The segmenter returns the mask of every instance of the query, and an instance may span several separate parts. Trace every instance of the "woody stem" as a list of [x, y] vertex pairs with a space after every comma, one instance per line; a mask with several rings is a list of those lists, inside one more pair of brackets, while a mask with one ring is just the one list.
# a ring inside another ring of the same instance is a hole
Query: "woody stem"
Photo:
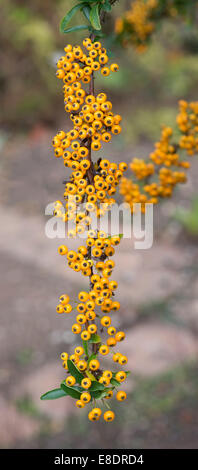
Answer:
[[[89, 152], [88, 154], [88, 158], [90, 162], [90, 167], [87, 173], [89, 185], [94, 183], [94, 168], [91, 156], [91, 140], [92, 142], [91, 136], [88, 140], [88, 144], [87, 147]], [[89, 94], [94, 96], [94, 75], [92, 71], [89, 87]], [[97, 344], [93, 343], [92, 345], [92, 349], [93, 353], [96, 353], [97, 351]], [[90, 282], [90, 288], [92, 288], [91, 276], [93, 275], [93, 267], [91, 267], [91, 274], [89, 278]], [[91, 247], [89, 249], [89, 258], [90, 260], [92, 256]], [[94, 38], [95, 37], [91, 37], [92, 41]]]

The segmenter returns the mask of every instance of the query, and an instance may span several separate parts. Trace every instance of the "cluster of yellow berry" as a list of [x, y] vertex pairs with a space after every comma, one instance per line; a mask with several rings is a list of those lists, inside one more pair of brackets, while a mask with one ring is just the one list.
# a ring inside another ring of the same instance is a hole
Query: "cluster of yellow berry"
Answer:
[[[64, 195], [66, 202], [65, 209], [60, 201], [55, 202], [55, 210], [54, 214], [58, 217], [62, 218], [65, 222], [69, 221], [74, 222], [74, 228], [68, 229], [68, 238], [73, 238], [77, 235], [83, 234], [91, 224], [91, 218], [90, 214], [93, 213], [98, 217], [103, 216], [111, 207], [116, 201], [112, 196], [116, 193], [116, 188], [120, 181], [124, 172], [127, 168], [127, 164], [123, 161], [118, 165], [115, 163], [111, 163], [106, 159], [98, 159], [94, 169], [91, 160], [81, 156], [79, 161], [74, 160], [73, 151], [70, 160], [64, 159], [65, 166], [71, 167], [74, 171], [71, 173], [69, 181], [66, 181]], [[75, 141], [79, 146], [79, 154], [84, 152], [90, 156], [90, 150], [86, 147], [80, 146], [79, 142]], [[91, 138], [90, 137], [87, 141], [89, 147]], [[76, 211], [81, 203], [81, 210]], [[75, 260], [69, 257], [68, 261], [73, 261]], [[64, 151], [63, 158], [65, 153], [69, 153]], [[96, 257], [100, 255], [95, 254]], [[98, 242], [96, 242], [96, 247]]]
[[192, 102], [188, 103], [182, 99], [179, 103], [180, 111], [177, 117], [177, 123], [180, 130], [182, 134], [179, 144], [180, 148], [186, 150], [189, 156], [194, 154], [198, 152], [198, 102]]
[[[69, 356], [65, 351], [61, 355], [64, 368], [69, 371], [74, 370], [74, 374], [70, 374], [65, 381], [67, 387], [76, 387], [76, 381], [79, 384], [76, 390], [79, 395], [75, 405], [79, 408], [82, 408], [93, 399], [101, 396], [103, 400], [112, 398], [114, 388], [126, 379], [127, 373], [123, 371], [113, 372], [110, 370], [103, 370], [98, 359], [98, 355], [105, 356], [111, 353], [111, 348], [115, 347], [118, 343], [124, 340], [125, 336], [124, 332], [116, 330], [112, 323], [110, 313], [119, 310], [121, 304], [117, 301], [113, 300], [114, 292], [118, 286], [117, 282], [109, 279], [116, 263], [108, 258], [114, 254], [114, 247], [120, 243], [120, 236], [107, 237], [106, 232], [90, 230], [88, 234], [87, 243], [87, 247], [83, 246], [78, 247], [78, 252], [70, 250], [64, 245], [59, 246], [59, 253], [68, 257], [74, 264], [80, 266], [77, 270], [81, 269], [84, 275], [90, 276], [90, 292], [80, 291], [78, 295], [78, 302], [75, 307], [71, 307], [69, 295], [65, 294], [61, 295], [56, 309], [58, 313], [69, 313], [75, 308], [77, 312], [75, 322], [72, 327], [72, 332], [76, 335], [80, 335], [84, 347], [80, 346], [75, 347], [74, 353]], [[127, 357], [118, 352], [112, 352], [112, 357], [113, 361], [123, 366], [127, 363]], [[88, 414], [90, 420], [94, 421], [100, 418], [102, 409], [94, 407]], [[109, 410], [104, 413], [104, 421], [111, 421], [115, 418], [113, 411]], [[122, 401], [127, 397], [125, 391], [117, 391], [116, 396], [117, 400]], [[105, 328], [108, 336], [106, 342], [102, 343], [101, 337], [97, 333], [103, 333]], [[74, 364], [78, 371], [77, 378], [75, 373]], [[98, 312], [100, 308], [102, 315]], [[71, 370], [71, 360], [73, 364]], [[92, 252], [88, 251], [92, 248]]]
[[[109, 59], [106, 50], [99, 41], [93, 42], [87, 37], [83, 42], [86, 52], [79, 46], [66, 45], [65, 50], [65, 55], [60, 58], [57, 65], [58, 66], [57, 75], [64, 83], [63, 87], [65, 107], [66, 112], [70, 113], [70, 118], [74, 127], [68, 132], [60, 131], [53, 139], [54, 152], [56, 157], [62, 157], [65, 167], [72, 168], [72, 173], [68, 182], [66, 180], [64, 197], [67, 201], [66, 212], [62, 213], [61, 203], [57, 203], [56, 214], [66, 221], [75, 220], [76, 226], [74, 230], [69, 231], [68, 235], [69, 239], [84, 232], [86, 227], [90, 225], [90, 218], [88, 213], [95, 212], [98, 217], [102, 216], [116, 200], [112, 197], [127, 166], [124, 162], [119, 164], [111, 163], [106, 159], [99, 159], [94, 168], [90, 158], [90, 150], [99, 151], [104, 143], [111, 142], [112, 135], [118, 135], [121, 131], [121, 116], [112, 112], [112, 103], [107, 99], [107, 95], [102, 92], [95, 96], [93, 74], [100, 69], [103, 75], [108, 76], [111, 71], [115, 72], [119, 70], [118, 65], [114, 63], [107, 67]], [[76, 208], [79, 203], [85, 203], [84, 209], [76, 215]], [[89, 92], [83, 88], [83, 84], [89, 84]]]
[[125, 46], [131, 43], [134, 45], [138, 52], [143, 52], [146, 47], [149, 36], [150, 37], [154, 30], [153, 13], [158, 6], [158, 0], [136, 0], [131, 3], [131, 9], [124, 14], [123, 18], [117, 18], [115, 25], [115, 31], [124, 46]]
[[[80, 271], [84, 276], [92, 276], [92, 268], [94, 264], [93, 259], [100, 260], [96, 262], [96, 270], [102, 272], [103, 277], [107, 278], [111, 275], [114, 265], [114, 261], [107, 259], [114, 255], [115, 251], [114, 246], [118, 245], [120, 241], [120, 237], [118, 236], [107, 237], [107, 234], [103, 231], [97, 231], [93, 229], [87, 230], [86, 246], [80, 246], [77, 252], [73, 250], [68, 250], [67, 246], [61, 245], [58, 249], [59, 254], [66, 255], [68, 266], [75, 271], [78, 272]], [[97, 286], [99, 293], [99, 286]], [[94, 282], [95, 278], [91, 281]], [[100, 261], [106, 259], [106, 261]]]
[[[126, 378], [129, 373], [122, 370], [112, 371], [103, 369], [98, 357], [112, 354], [113, 361], [123, 367], [127, 362], [127, 358], [118, 351], [112, 353], [112, 348], [125, 339], [125, 333], [117, 330], [112, 324], [110, 313], [119, 310], [121, 304], [114, 299], [117, 282], [110, 279], [115, 263], [110, 257], [114, 256], [116, 246], [120, 243], [121, 235], [109, 236], [105, 231], [92, 228], [92, 212], [99, 218], [111, 207], [115, 200], [112, 198], [127, 166], [126, 162], [112, 163], [106, 158], [100, 158], [94, 163], [91, 157], [91, 152], [100, 150], [102, 143], [108, 143], [113, 135], [118, 135], [121, 131], [121, 116], [112, 114], [112, 105], [104, 92], [94, 95], [94, 74], [101, 69], [101, 73], [105, 76], [109, 76], [110, 70], [114, 72], [119, 69], [117, 64], [106, 65], [109, 61], [106, 50], [102, 46], [100, 42], [86, 37], [83, 42], [86, 52], [79, 46], [66, 45], [65, 54], [58, 62], [57, 77], [63, 80], [65, 111], [69, 113], [74, 127], [68, 132], [59, 131], [52, 141], [55, 156], [63, 158], [64, 166], [72, 170], [69, 179], [64, 182], [65, 186], [64, 194], [65, 204], [60, 201], [54, 202], [54, 215], [61, 218], [65, 222], [72, 221], [74, 228], [68, 228], [68, 239], [85, 232], [86, 244], [78, 247], [77, 251], [71, 250], [64, 244], [58, 247], [59, 255], [65, 256], [68, 266], [75, 271], [89, 277], [89, 292], [82, 291], [78, 293], [78, 300], [73, 306], [67, 294], [61, 295], [56, 309], [59, 314], [70, 314], [75, 308], [76, 312], [75, 322], [72, 327], [72, 332], [76, 335], [80, 335], [82, 345], [75, 347], [73, 354], [69, 355], [65, 351], [61, 355], [64, 368], [69, 374], [61, 385], [64, 392], [76, 399], [76, 406], [81, 409], [89, 402], [94, 405], [88, 415], [91, 421], [97, 421], [103, 412], [95, 404], [95, 399], [101, 399], [108, 409], [104, 414], [104, 420], [108, 422], [113, 420], [115, 415], [105, 401], [112, 397], [115, 389], [117, 400], [124, 401], [127, 393], [123, 392], [116, 389]], [[102, 340], [101, 336], [105, 331], [108, 339]], [[84, 89], [88, 83], [88, 90]]]
[[[185, 172], [179, 169], [188, 169], [190, 165], [189, 161], [185, 160], [184, 149], [189, 156], [193, 156], [198, 150], [198, 102], [194, 102], [188, 103], [183, 100], [179, 102], [179, 113], [177, 117], [177, 123], [181, 135], [177, 142], [173, 142], [173, 130], [169, 127], [164, 127], [162, 131], [160, 141], [155, 144], [155, 150], [149, 156], [149, 161], [145, 161], [141, 159], [134, 158], [130, 165], [134, 178], [131, 180], [127, 178], [122, 178], [120, 186], [120, 192], [124, 197], [124, 199], [130, 206], [133, 213], [133, 203], [142, 203], [141, 208], [142, 212], [145, 212], [145, 203], [150, 203], [157, 204], [161, 198], [171, 197], [174, 189], [177, 184], [186, 182], [186, 176]], [[143, 186], [139, 183], [142, 179]]]

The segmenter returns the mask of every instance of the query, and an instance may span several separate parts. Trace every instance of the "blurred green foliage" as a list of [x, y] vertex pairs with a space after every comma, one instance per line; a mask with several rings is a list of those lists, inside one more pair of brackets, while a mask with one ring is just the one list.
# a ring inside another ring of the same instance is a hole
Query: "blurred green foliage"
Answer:
[[[54, 2], [50, 0], [43, 2], [36, 0], [27, 2], [23, 0], [0, 0], [1, 16], [0, 14], [1, 42], [2, 46], [0, 53], [1, 66], [0, 75], [1, 120], [4, 124], [5, 131], [9, 128], [24, 130], [39, 122], [52, 125], [61, 120], [64, 112], [62, 101], [61, 85], [55, 76], [55, 62], [60, 55], [66, 42], [79, 42], [86, 32], [82, 32], [65, 35], [61, 35], [59, 31], [59, 22], [66, 12], [76, 4], [76, 0], [58, 0]], [[110, 34], [113, 30], [115, 17], [120, 15], [128, 6], [129, 2], [125, 1], [116, 3], [112, 11], [112, 15], [107, 18], [105, 29], [108, 37], [104, 40], [107, 48], [112, 50], [112, 58], [116, 57], [120, 64], [120, 71], [109, 79], [105, 79], [101, 76], [98, 81], [98, 87], [107, 90], [114, 100], [116, 107], [116, 98], [119, 102], [120, 110], [126, 117], [126, 139], [134, 143], [143, 138], [151, 140], [158, 138], [161, 124], [172, 124], [175, 118], [177, 104], [177, 100], [181, 98], [191, 99], [196, 96], [198, 65], [195, 53], [198, 49], [198, 35], [194, 28], [188, 24], [165, 20], [153, 36], [151, 44], [145, 54], [137, 55], [132, 48], [124, 50], [115, 45]], [[71, 26], [82, 23], [82, 12], [79, 12], [71, 22]]]
[[31, 398], [27, 395], [20, 397], [16, 402], [16, 407], [19, 412], [28, 416], [30, 416], [34, 418], [41, 418], [42, 416], [38, 409], [37, 410], [36, 406]]
[[[1, 12], [0, 18], [1, 40], [1, 45], [0, 58], [1, 62], [0, 77], [0, 83], [1, 111], [5, 124], [17, 126], [26, 126], [34, 124], [38, 120], [42, 119], [48, 122], [53, 122], [53, 110], [58, 86], [54, 71], [54, 55], [57, 49], [62, 49], [64, 41], [59, 32], [58, 27], [61, 16], [65, 10], [65, 0], [59, 0], [55, 2], [48, 0], [42, 2], [35, 0], [27, 3], [25, 0], [5, 0], [7, 2], [0, 0]], [[68, 0], [66, 4], [72, 6], [73, 2]]]
[[174, 215], [174, 217], [181, 225], [189, 235], [198, 237], [198, 196], [197, 196], [191, 201], [191, 206], [189, 210], [182, 208], [178, 208]]

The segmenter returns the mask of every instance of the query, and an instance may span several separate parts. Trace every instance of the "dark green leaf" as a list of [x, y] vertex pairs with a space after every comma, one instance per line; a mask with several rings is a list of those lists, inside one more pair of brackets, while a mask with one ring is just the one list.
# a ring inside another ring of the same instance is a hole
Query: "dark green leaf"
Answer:
[[76, 389], [74, 387], [70, 387], [65, 384], [62, 383], [61, 386], [61, 388], [65, 393], [73, 398], [78, 399], [80, 399], [81, 392], [80, 392]]
[[92, 343], [100, 343], [101, 341], [101, 337], [99, 335], [95, 334], [93, 334], [90, 339], [89, 342]]
[[67, 396], [67, 393], [63, 390], [61, 388], [57, 388], [47, 392], [40, 397], [41, 400], [52, 400], [60, 398], [64, 396]]
[[90, 388], [89, 389], [90, 393], [92, 391], [100, 391], [98, 390], [103, 391], [105, 389], [104, 385], [98, 382], [93, 382]]
[[116, 387], [116, 386], [120, 386], [120, 382], [118, 381], [114, 378], [113, 377], [110, 381], [112, 385]]
[[[86, 390], [84, 388], [79, 385], [76, 385], [76, 384], [71, 387], [81, 393]], [[66, 384], [65, 380], [62, 381], [60, 387], [63, 383], [63, 385], [67, 385]]]
[[88, 351], [88, 345], [87, 341], [82, 340], [83, 347], [85, 352], [86, 356], [89, 356]]
[[131, 371], [125, 371], [127, 377], [128, 376], [131, 374]]
[[81, 9], [84, 4], [85, 3], [80, 3], [76, 5], [62, 18], [60, 25], [60, 31], [61, 33], [65, 33], [66, 26], [68, 25], [72, 18], [79, 9]]
[[103, 31], [95, 31], [95, 41], [97, 41], [101, 38], [103, 38], [107, 36], [103, 33], [101, 32]]
[[89, 29], [89, 26], [87, 25], [77, 25], [79, 26], [75, 26], [67, 29], [63, 31], [64, 34], [74, 32], [76, 31]]
[[91, 8], [90, 15], [90, 20], [91, 24], [95, 30], [101, 30], [100, 18], [99, 13], [99, 5], [97, 4]]
[[81, 382], [84, 377], [84, 376], [79, 370], [73, 362], [69, 358], [67, 362], [68, 369], [71, 375], [75, 377], [76, 381], [80, 384]]
[[92, 353], [88, 360], [88, 364], [89, 364], [91, 360], [96, 358], [96, 354], [93, 353], [93, 355]]
[[95, 390], [97, 391], [90, 391], [91, 397], [95, 399], [99, 399], [104, 398], [107, 394], [107, 390], [97, 390], [99, 391]]
[[103, 8], [103, 10], [107, 11], [111, 11], [112, 7], [109, 0], [105, 0], [105, 1], [102, 8]]
[[89, 22], [90, 20], [90, 14], [91, 8], [88, 6], [84, 6], [86, 7], [83, 7], [82, 11], [85, 17]]

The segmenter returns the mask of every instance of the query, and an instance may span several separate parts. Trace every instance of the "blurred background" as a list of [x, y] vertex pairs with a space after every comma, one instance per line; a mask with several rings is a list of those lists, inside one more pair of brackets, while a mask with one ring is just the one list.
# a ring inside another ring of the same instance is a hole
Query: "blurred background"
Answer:
[[[46, 204], [62, 197], [62, 184], [66, 171], [61, 162], [53, 158], [51, 140], [59, 129], [68, 129], [69, 121], [64, 112], [61, 85], [55, 76], [55, 63], [67, 42], [79, 42], [80, 35], [60, 35], [58, 25], [67, 8], [74, 5], [73, 1], [8, 0], [0, 3], [0, 27], [2, 39], [0, 80], [1, 114], [0, 144], [1, 156], [0, 166], [1, 262], [0, 381], [0, 447], [8, 448], [197, 448], [198, 414], [198, 307], [197, 290], [198, 254], [197, 250], [198, 232], [198, 194], [197, 190], [198, 160], [194, 157], [187, 184], [177, 190], [174, 198], [155, 209], [154, 243], [152, 249], [145, 251], [135, 251], [130, 240], [123, 240], [115, 256], [116, 265], [115, 276], [119, 283], [117, 299], [121, 302], [121, 310], [114, 320], [122, 329], [127, 330], [127, 338], [121, 348], [129, 357], [128, 369], [132, 371], [127, 383], [128, 401], [122, 404], [113, 403], [118, 416], [113, 426], [102, 422], [90, 423], [87, 419], [87, 410], [76, 410], [71, 398], [41, 403], [39, 395], [58, 385], [65, 375], [58, 355], [63, 351], [68, 351], [74, 340], [70, 331], [71, 322], [57, 315], [55, 311], [58, 297], [62, 292], [74, 296], [77, 290], [86, 286], [86, 281], [68, 271], [56, 252], [60, 241], [47, 239], [44, 232], [46, 219], [44, 212]], [[123, 114], [123, 133], [107, 149], [109, 159], [130, 161], [134, 157], [146, 158], [159, 136], [162, 123], [174, 126], [178, 99], [197, 100], [198, 36], [196, 27], [177, 19], [165, 20], [154, 34], [151, 45], [144, 54], [138, 55], [131, 49], [113, 48], [113, 55], [120, 64], [120, 72], [111, 79], [98, 79], [98, 89], [107, 91], [113, 103], [115, 112]], [[112, 10], [115, 19], [131, 2], [122, 2]], [[113, 30], [114, 19], [110, 18], [107, 25], [108, 31]]]

